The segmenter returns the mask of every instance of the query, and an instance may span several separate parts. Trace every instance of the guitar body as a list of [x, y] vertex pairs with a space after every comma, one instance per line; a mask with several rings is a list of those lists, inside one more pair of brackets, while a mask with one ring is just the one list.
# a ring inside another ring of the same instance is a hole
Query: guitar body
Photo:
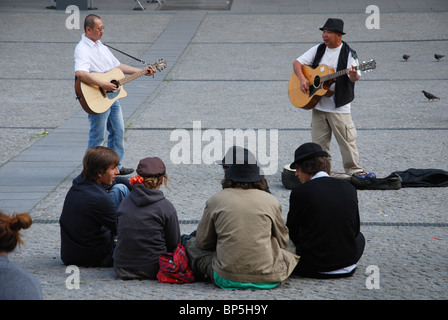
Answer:
[[127, 96], [127, 92], [125, 91], [123, 86], [121, 86], [119, 80], [125, 77], [123, 73], [120, 69], [116, 68], [106, 73], [90, 73], [95, 77], [101, 80], [101, 81], [112, 82], [117, 85], [118, 89], [115, 91], [108, 92], [96, 86], [81, 82], [78, 77], [75, 82], [75, 92], [83, 109], [90, 114], [97, 114], [105, 112], [109, 109], [116, 100]]
[[329, 90], [331, 83], [330, 81], [321, 83], [320, 79], [333, 73], [334, 73], [334, 69], [326, 65], [320, 65], [314, 69], [304, 65], [302, 68], [302, 72], [310, 84], [309, 88], [306, 93], [303, 93], [300, 88], [300, 81], [297, 75], [293, 72], [290, 78], [288, 86], [289, 99], [294, 106], [305, 109], [311, 109], [315, 107], [320, 100], [322, 96], [330, 96], [334, 93]]
[[[124, 90], [123, 85], [144, 75], [148, 75], [148, 70], [145, 68], [129, 76], [125, 77], [123, 72], [118, 67], [108, 72], [104, 73], [92, 73], [90, 74], [102, 81], [114, 83], [118, 89], [117, 90], [108, 92], [97, 86], [83, 83], [79, 78], [75, 77], [75, 89], [76, 97], [85, 111], [90, 114], [97, 114], [106, 112], [116, 100], [127, 96], [127, 92]], [[167, 63], [166, 59], [159, 59], [153, 66], [157, 71], [161, 71], [166, 67]]]

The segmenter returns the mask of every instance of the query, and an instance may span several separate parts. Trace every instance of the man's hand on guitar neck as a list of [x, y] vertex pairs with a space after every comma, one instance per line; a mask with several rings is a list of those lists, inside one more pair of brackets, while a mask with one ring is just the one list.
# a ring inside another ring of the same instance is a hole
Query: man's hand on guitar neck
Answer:
[[155, 67], [151, 65], [149, 65], [144, 68], [145, 69], [147, 70], [146, 76], [150, 76], [155, 74], [154, 73], [158, 72], [157, 71]]
[[354, 82], [358, 80], [360, 77], [358, 73], [357, 68], [356, 66], [353, 66], [347, 70], [348, 78], [349, 76], [350, 81]]

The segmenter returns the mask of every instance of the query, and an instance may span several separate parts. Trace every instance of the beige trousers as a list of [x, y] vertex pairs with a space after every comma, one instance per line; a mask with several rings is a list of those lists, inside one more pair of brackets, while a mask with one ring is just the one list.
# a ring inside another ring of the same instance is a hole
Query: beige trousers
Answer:
[[363, 168], [358, 165], [359, 156], [356, 144], [357, 132], [350, 113], [336, 113], [324, 112], [314, 109], [312, 111], [312, 142], [319, 144], [330, 156], [331, 161], [330, 145], [332, 134], [335, 136], [340, 149], [344, 169], [346, 174], [351, 175], [355, 173], [363, 171]]

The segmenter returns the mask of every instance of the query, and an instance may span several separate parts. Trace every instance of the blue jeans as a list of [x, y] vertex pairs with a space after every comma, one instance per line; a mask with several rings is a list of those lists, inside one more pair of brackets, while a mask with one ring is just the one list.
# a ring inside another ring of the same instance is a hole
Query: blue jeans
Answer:
[[116, 184], [115, 183], [111, 189], [110, 189], [108, 193], [114, 202], [117, 208], [118, 208], [121, 202], [130, 192], [130, 191], [126, 185], [119, 183]]
[[105, 112], [98, 114], [89, 114], [88, 117], [90, 125], [88, 148], [91, 148], [97, 146], [102, 146], [105, 140], [106, 128], [108, 132], [107, 147], [115, 151], [120, 158], [120, 163], [117, 169], [121, 169], [121, 160], [124, 155], [124, 124], [122, 110], [118, 100]]

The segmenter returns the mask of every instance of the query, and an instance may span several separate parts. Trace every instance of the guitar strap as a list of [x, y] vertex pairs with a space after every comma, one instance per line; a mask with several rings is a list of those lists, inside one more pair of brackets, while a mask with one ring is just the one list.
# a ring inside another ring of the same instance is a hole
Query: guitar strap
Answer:
[[106, 46], [114, 50], [131, 58], [142, 63], [143, 64], [147, 64], [146, 62], [142, 60], [132, 56], [126, 53], [111, 46], [107, 44], [103, 43]]

